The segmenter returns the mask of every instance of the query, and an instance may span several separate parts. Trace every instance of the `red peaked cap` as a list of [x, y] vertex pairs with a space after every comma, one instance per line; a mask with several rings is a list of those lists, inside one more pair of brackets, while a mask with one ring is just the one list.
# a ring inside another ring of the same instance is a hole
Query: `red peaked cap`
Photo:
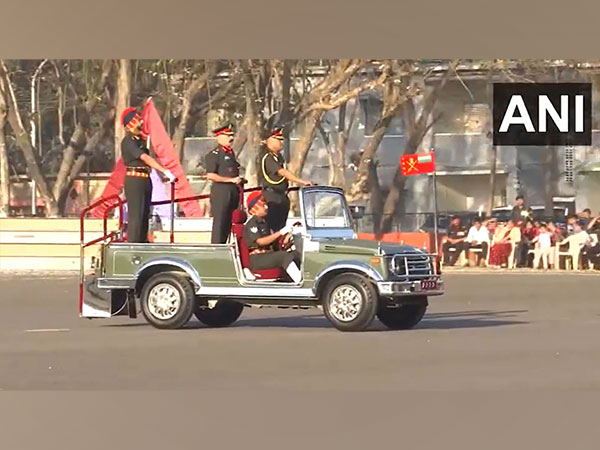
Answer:
[[283, 132], [282, 128], [279, 127], [272, 129], [269, 135], [269, 137], [274, 138], [278, 140], [284, 140]]
[[253, 191], [248, 195], [247, 202], [247, 211], [251, 211], [256, 204], [261, 200], [262, 200], [262, 191]]
[[139, 113], [137, 113], [137, 109], [134, 107], [130, 107], [126, 109], [125, 109], [121, 117], [121, 121], [124, 127], [125, 126]]
[[235, 134], [233, 129], [233, 125], [229, 124], [222, 126], [212, 131], [215, 136], [218, 136], [222, 134], [224, 134], [232, 136]]

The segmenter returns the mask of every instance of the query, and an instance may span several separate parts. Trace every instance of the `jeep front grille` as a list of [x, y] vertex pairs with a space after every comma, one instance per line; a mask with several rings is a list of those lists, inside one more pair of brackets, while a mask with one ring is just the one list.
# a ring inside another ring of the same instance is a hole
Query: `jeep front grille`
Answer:
[[416, 278], [426, 278], [435, 274], [434, 268], [432, 263], [432, 259], [429, 255], [411, 254], [393, 255], [390, 268], [393, 275], [397, 277]]

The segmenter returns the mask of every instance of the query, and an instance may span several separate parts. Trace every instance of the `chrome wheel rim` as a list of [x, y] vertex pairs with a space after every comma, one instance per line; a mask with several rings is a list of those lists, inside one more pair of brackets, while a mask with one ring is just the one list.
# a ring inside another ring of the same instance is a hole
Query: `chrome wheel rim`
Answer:
[[181, 305], [181, 296], [178, 290], [173, 285], [165, 283], [160, 283], [152, 288], [148, 296], [148, 309], [151, 315], [161, 320], [167, 320], [175, 316]]
[[331, 315], [341, 322], [349, 322], [356, 319], [360, 313], [362, 306], [362, 297], [359, 291], [354, 287], [350, 285], [342, 285], [335, 288], [331, 295], [330, 308]]

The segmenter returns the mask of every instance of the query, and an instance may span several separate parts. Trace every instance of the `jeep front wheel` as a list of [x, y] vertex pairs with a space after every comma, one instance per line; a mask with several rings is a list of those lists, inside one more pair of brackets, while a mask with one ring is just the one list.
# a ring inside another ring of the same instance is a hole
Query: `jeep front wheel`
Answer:
[[244, 304], [235, 301], [223, 299], [216, 302], [216, 304], [212, 308], [196, 305], [194, 312], [194, 314], [199, 321], [209, 327], [225, 327], [230, 325], [236, 321], [243, 312]]
[[387, 307], [382, 304], [379, 308], [377, 315], [378, 319], [387, 327], [394, 330], [411, 329], [419, 323], [423, 317], [427, 309], [428, 304], [427, 297], [423, 296], [418, 302], [405, 304], [395, 307]]
[[324, 313], [333, 326], [342, 331], [360, 331], [365, 329], [370, 325], [374, 318], [377, 310], [378, 296], [372, 284], [363, 276], [356, 274], [343, 274], [335, 277], [328, 283], [323, 293], [322, 301]]
[[165, 329], [177, 329], [182, 327], [188, 322], [192, 315], [195, 301], [194, 290], [188, 278], [184, 276], [174, 273], [160, 273], [151, 277], [143, 286], [140, 298], [141, 308], [144, 316], [148, 322], [156, 328]]

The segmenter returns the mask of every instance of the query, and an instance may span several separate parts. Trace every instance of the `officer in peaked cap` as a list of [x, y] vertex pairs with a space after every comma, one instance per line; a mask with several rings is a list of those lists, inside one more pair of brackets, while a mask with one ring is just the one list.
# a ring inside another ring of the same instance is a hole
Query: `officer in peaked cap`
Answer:
[[289, 182], [293, 182], [303, 186], [310, 186], [312, 182], [299, 178], [290, 172], [285, 166], [284, 158], [281, 154], [283, 147], [284, 136], [281, 128], [277, 127], [267, 132], [262, 151], [259, 157], [259, 181], [263, 189], [263, 196], [268, 206], [267, 222], [273, 231], [277, 231], [283, 228], [286, 224], [290, 207], [290, 203], [287, 193]]
[[147, 243], [152, 187], [149, 170], [153, 168], [160, 172], [171, 182], [175, 181], [174, 175], [168, 170], [164, 168], [153, 158], [149, 154], [149, 150], [145, 144], [142, 132], [142, 120], [135, 107], [125, 109], [121, 117], [121, 121], [126, 130], [126, 134], [121, 143], [121, 153], [126, 169], [126, 175], [124, 185], [124, 189], [128, 207], [127, 242]]
[[240, 192], [242, 180], [239, 174], [240, 166], [233, 151], [231, 146], [234, 134], [233, 126], [229, 124], [213, 130], [218, 146], [205, 156], [205, 166], [207, 173], [207, 179], [212, 182], [210, 197], [211, 209], [213, 220], [211, 243], [226, 243], [231, 229], [233, 211], [238, 207], [240, 200]]
[[290, 239], [295, 227], [286, 226], [277, 231], [270, 230], [266, 218], [268, 214], [268, 208], [261, 192], [252, 192], [247, 198], [247, 207], [250, 218], [244, 226], [243, 239], [249, 250], [249, 264], [251, 270], [261, 270], [278, 267], [285, 270], [294, 283], [300, 283], [302, 279], [302, 274], [300, 270], [300, 254], [296, 251], [286, 251], [279, 248], [277, 244], [283, 236], [284, 242]]

